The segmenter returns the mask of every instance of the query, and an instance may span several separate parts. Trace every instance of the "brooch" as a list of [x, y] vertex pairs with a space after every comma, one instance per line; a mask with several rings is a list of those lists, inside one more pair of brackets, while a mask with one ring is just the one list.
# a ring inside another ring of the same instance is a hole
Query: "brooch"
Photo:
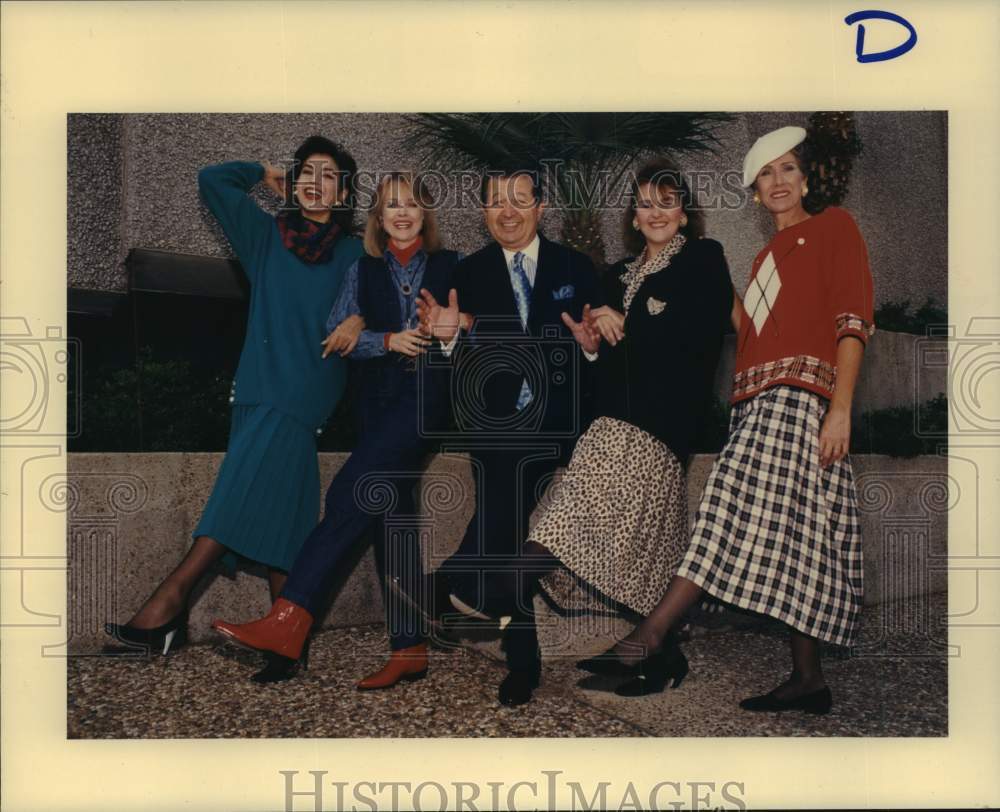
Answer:
[[647, 308], [649, 313], [654, 316], [660, 314], [666, 307], [666, 302], [659, 300], [651, 296], [647, 300]]

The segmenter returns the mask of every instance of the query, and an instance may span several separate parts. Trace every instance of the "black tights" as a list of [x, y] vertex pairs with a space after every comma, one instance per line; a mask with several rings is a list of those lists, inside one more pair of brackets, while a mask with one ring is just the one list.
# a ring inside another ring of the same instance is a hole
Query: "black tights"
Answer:
[[[666, 592], [652, 612], [627, 636], [615, 646], [615, 654], [625, 662], [634, 662], [663, 646], [664, 642], [688, 609], [702, 597], [704, 590], [686, 578], [675, 576], [671, 581]], [[791, 629], [790, 644], [793, 669], [790, 677], [772, 691], [779, 699], [789, 699], [824, 688], [825, 681], [821, 666], [819, 640]]]
[[[209, 536], [198, 536], [180, 563], [158, 586], [151, 596], [128, 623], [137, 628], [153, 628], [169, 621], [185, 607], [192, 590], [213, 564], [226, 553], [227, 548]], [[269, 568], [268, 575], [270, 595], [273, 602], [279, 594], [288, 574], [283, 571]]]

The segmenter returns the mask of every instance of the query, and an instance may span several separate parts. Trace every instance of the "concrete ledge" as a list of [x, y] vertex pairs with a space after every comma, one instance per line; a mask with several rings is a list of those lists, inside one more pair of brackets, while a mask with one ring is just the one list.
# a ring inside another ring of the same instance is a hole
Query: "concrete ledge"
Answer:
[[[219, 453], [153, 453], [149, 454], [69, 454], [67, 512], [69, 647], [73, 653], [96, 653], [107, 640], [102, 631], [105, 621], [127, 619], [184, 555], [223, 455]], [[934, 564], [947, 554], [947, 514], [951, 504], [946, 458], [920, 457], [908, 460], [872, 455], [853, 458], [863, 525], [867, 605], [946, 590], [946, 572]], [[463, 454], [433, 457], [422, 480], [420, 530], [426, 563], [433, 568], [456, 548], [473, 511], [472, 484], [469, 461]], [[209, 626], [213, 618], [250, 619], [265, 614], [269, 605], [266, 583], [253, 569], [239, 572], [234, 580], [218, 575], [200, 586], [194, 597], [190, 619], [190, 635], [195, 641], [213, 639]], [[371, 550], [361, 547], [347, 564], [323, 626], [346, 626], [382, 622], [382, 603]], [[550, 652], [562, 648], [570, 638], [580, 634], [604, 639], [623, 623], [614, 617], [559, 618], [539, 603], [543, 647]], [[711, 454], [694, 456], [688, 471], [689, 513], [694, 511], [714, 459]], [[349, 455], [322, 454], [321, 481], [326, 485]]]

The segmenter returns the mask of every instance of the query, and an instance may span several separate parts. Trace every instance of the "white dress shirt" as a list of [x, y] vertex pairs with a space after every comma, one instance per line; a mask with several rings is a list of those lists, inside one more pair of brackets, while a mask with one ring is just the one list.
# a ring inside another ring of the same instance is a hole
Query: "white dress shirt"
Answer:
[[[514, 255], [520, 252], [525, 258], [522, 264], [527, 277], [533, 288], [535, 282], [540, 241], [537, 232], [532, 241], [518, 252], [502, 248], [509, 273], [513, 270]], [[441, 349], [446, 357], [449, 357], [458, 339], [458, 332], [447, 345], [443, 341], [439, 341]]]
[[520, 253], [531, 262], [523, 262], [523, 267], [529, 282], [533, 288], [535, 282], [540, 242], [537, 232], [532, 241], [526, 246], [518, 251], [512, 251], [504, 248], [503, 251], [507, 265], [508, 272], [512, 272], [515, 253]]

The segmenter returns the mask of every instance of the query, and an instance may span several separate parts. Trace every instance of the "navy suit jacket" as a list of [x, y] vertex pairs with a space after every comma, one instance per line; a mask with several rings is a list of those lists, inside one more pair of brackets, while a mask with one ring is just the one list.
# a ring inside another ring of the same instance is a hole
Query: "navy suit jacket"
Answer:
[[[561, 313], [566, 312], [579, 322], [585, 303], [595, 307], [603, 304], [603, 294], [592, 263], [588, 256], [539, 235], [540, 241], [535, 277], [530, 304], [527, 329], [522, 328], [503, 248], [496, 241], [462, 260], [456, 268], [453, 278], [460, 310], [474, 317], [472, 328], [456, 350], [456, 382], [452, 390], [456, 422], [462, 431], [497, 431], [498, 426], [514, 426], [518, 436], [535, 433], [573, 440], [582, 428], [593, 373], [568, 329], [562, 322]], [[527, 376], [535, 400], [519, 416], [515, 408], [522, 383]]]

